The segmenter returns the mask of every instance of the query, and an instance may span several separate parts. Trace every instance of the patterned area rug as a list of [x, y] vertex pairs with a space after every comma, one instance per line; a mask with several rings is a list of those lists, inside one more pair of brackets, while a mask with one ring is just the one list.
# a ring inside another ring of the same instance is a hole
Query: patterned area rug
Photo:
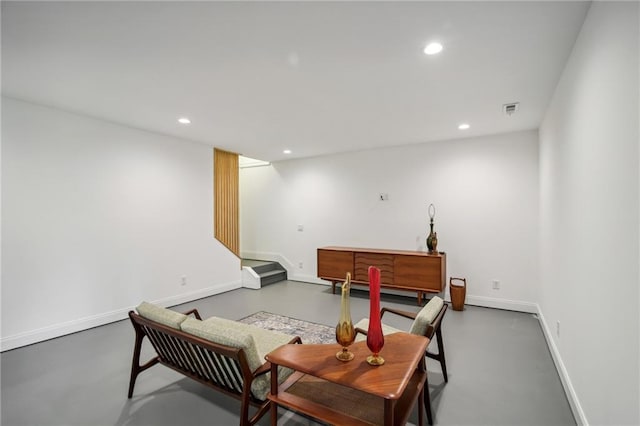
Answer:
[[304, 344], [317, 344], [336, 343], [335, 336], [335, 328], [325, 325], [306, 321], [262, 311], [261, 311], [239, 320], [239, 322], [254, 325], [261, 328], [280, 332], [286, 334], [301, 337]]

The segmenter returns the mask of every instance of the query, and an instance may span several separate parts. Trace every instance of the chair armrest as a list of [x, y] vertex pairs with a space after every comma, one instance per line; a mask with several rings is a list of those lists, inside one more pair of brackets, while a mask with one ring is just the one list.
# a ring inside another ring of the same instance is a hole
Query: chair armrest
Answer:
[[256, 369], [253, 373], [254, 378], [267, 373], [270, 372], [271, 367], [271, 363], [267, 360], [266, 362]]
[[183, 315], [188, 315], [193, 314], [197, 319], [202, 320], [202, 319], [197, 309], [195, 308], [183, 313], [185, 314]]
[[[254, 378], [263, 374], [265, 374], [270, 371], [271, 365], [272, 364], [268, 361], [264, 361], [266, 362], [256, 369], [253, 373]], [[290, 340], [287, 344], [302, 344], [301, 338], [298, 336], [296, 336]]]
[[365, 335], [366, 337], [367, 333], [367, 330], [366, 330], [359, 328], [355, 328], [356, 336], [359, 333]]
[[385, 312], [389, 312], [406, 318], [414, 320], [415, 319], [417, 314], [415, 313], [410, 312], [391, 308], [387, 308], [385, 307], [381, 309], [381, 319]]

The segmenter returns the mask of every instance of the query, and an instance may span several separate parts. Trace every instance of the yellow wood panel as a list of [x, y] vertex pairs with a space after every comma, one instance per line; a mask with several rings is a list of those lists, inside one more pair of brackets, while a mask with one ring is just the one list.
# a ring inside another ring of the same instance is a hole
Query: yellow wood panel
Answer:
[[240, 251], [239, 244], [239, 173], [238, 154], [216, 149], [214, 149], [214, 230], [215, 238], [217, 239], [238, 256]]

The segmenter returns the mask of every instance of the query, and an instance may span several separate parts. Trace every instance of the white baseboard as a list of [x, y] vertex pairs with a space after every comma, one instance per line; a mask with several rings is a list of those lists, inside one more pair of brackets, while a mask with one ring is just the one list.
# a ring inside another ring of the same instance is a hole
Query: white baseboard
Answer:
[[[466, 295], [465, 304], [469, 305], [501, 309], [529, 313], [538, 313], [538, 306], [534, 303], [515, 300], [503, 299], [480, 296]], [[331, 285], [329, 281], [323, 280], [314, 276], [299, 274], [291, 274], [288, 279], [292, 281], [298, 281], [326, 285]], [[382, 293], [404, 296], [415, 299], [415, 292], [410, 291], [398, 290], [383, 288]], [[445, 291], [437, 294], [450, 303], [449, 293], [446, 288]], [[366, 286], [356, 284], [352, 284], [354, 289], [366, 289]]]
[[331, 284], [329, 281], [323, 280], [314, 276], [307, 275], [303, 274], [291, 274], [288, 279], [292, 281], [296, 281], [309, 283], [316, 284], [326, 285], [330, 286]]
[[[540, 323], [546, 342], [550, 352], [573, 414], [578, 426], [588, 426], [589, 424], [587, 419], [563, 362], [561, 355], [552, 337], [551, 332], [538, 304], [534, 303], [512, 300], [499, 299], [481, 296], [466, 295], [465, 304], [484, 307], [503, 309], [536, 314]], [[446, 300], [450, 301], [449, 293], [447, 291]]]
[[537, 314], [542, 330], [555, 365], [573, 414], [578, 426], [588, 426], [589, 423], [583, 410], [570, 378], [566, 369], [559, 351], [552, 337], [552, 334], [544, 317], [539, 306], [536, 303]]
[[[0, 352], [2, 352], [77, 332], [114, 322], [127, 318], [128, 312], [135, 307], [131, 306], [111, 311], [52, 325], [45, 327], [0, 338]], [[241, 287], [241, 281], [215, 285], [207, 288], [168, 297], [150, 302], [164, 307], [177, 305], [232, 290]]]
[[[467, 295], [465, 299], [465, 304], [469, 305], [493, 308], [530, 313], [538, 313], [538, 309], [537, 304], [529, 302], [515, 300], [494, 298], [482, 296]], [[450, 301], [449, 293], [447, 292], [445, 300]]]
[[206, 297], [241, 288], [243, 286], [240, 280], [231, 282], [219, 284], [206, 288], [161, 299], [149, 302], [165, 307], [169, 307], [189, 302]]

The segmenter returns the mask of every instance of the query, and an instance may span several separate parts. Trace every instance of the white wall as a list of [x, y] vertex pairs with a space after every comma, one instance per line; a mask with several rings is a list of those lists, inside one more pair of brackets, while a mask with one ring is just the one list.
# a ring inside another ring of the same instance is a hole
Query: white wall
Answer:
[[[576, 409], [579, 423], [597, 425], [640, 425], [639, 360], [639, 225], [638, 78], [638, 3], [593, 2], [540, 130], [540, 208], [541, 312], [546, 323], [552, 349], [560, 358], [569, 380], [565, 382], [579, 403]], [[555, 332], [557, 320], [561, 325], [560, 337]]]
[[[538, 168], [537, 131], [530, 131], [489, 137], [447, 141], [280, 162], [266, 167], [243, 169], [240, 174], [241, 212], [241, 248], [246, 256], [284, 260], [292, 279], [314, 281], [316, 276], [316, 248], [329, 245], [417, 250], [425, 250], [425, 240], [429, 230], [427, 209], [429, 202], [436, 205], [435, 229], [439, 238], [438, 249], [448, 253], [448, 275], [468, 278], [468, 302], [535, 312], [537, 275]], [[491, 289], [493, 279], [501, 280], [500, 291]], [[389, 201], [379, 201], [378, 194], [389, 193]], [[296, 231], [299, 224], [304, 226], [304, 232]]]
[[[172, 305], [240, 286], [240, 261], [213, 238], [212, 149], [203, 145], [133, 129], [16, 100], [2, 98], [2, 346], [3, 350], [126, 317], [127, 309], [145, 300]], [[181, 286], [182, 276], [186, 276], [187, 286]]]

